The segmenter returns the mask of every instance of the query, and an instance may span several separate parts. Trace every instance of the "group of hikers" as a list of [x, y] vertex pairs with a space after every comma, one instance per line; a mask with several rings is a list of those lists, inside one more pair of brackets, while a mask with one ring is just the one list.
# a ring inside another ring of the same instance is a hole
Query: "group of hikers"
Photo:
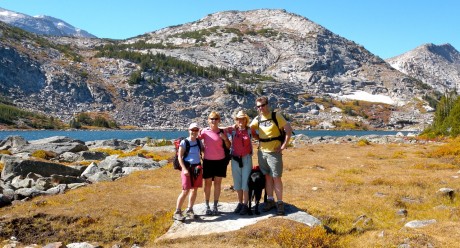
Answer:
[[[219, 215], [218, 205], [222, 184], [222, 179], [226, 177], [228, 161], [226, 154], [227, 149], [231, 150], [231, 166], [234, 188], [238, 196], [238, 204], [234, 212], [241, 215], [247, 214], [250, 210], [248, 206], [249, 196], [248, 179], [253, 168], [252, 158], [253, 152], [252, 139], [259, 140], [259, 145], [257, 150], [258, 166], [265, 177], [265, 190], [267, 199], [263, 206], [262, 211], [266, 212], [276, 208], [278, 215], [285, 215], [285, 210], [283, 199], [283, 184], [281, 179], [283, 170], [282, 151], [287, 149], [288, 142], [292, 134], [292, 129], [288, 121], [279, 112], [271, 112], [268, 103], [268, 98], [263, 96], [255, 99], [258, 116], [251, 121], [249, 117], [244, 111], [240, 111], [234, 116], [235, 124], [224, 128], [219, 127], [221, 119], [219, 114], [214, 111], [209, 114], [207, 121], [209, 126], [205, 128], [200, 128], [197, 123], [191, 123], [188, 128], [189, 136], [181, 141], [178, 151], [178, 155], [181, 171], [182, 190], [178, 197], [176, 204], [176, 210], [173, 216], [174, 220], [195, 219], [193, 208], [196, 199], [198, 188], [204, 187], [206, 209], [205, 215]], [[182, 206], [188, 195], [188, 205], [186, 210], [182, 213]], [[213, 204], [211, 209], [210, 202], [212, 187], [213, 189]], [[273, 196], [276, 195], [276, 203]]]

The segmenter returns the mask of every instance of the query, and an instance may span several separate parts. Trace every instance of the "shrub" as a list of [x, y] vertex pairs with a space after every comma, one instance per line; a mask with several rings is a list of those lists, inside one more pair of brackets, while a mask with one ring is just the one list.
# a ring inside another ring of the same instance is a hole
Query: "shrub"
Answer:
[[292, 230], [292, 228], [287, 228], [283, 227], [279, 233], [273, 237], [273, 242], [281, 247], [304, 247], [308, 248], [323, 247], [339, 247], [337, 243], [337, 237], [331, 234], [328, 234], [326, 230], [323, 227], [317, 226], [313, 228], [307, 227], [298, 227]]
[[155, 140], [154, 142], [154, 146], [158, 147], [163, 146], [173, 145], [171, 144], [173, 143], [169, 140], [163, 139], [159, 140]]
[[406, 156], [403, 151], [397, 151], [393, 153], [392, 157], [393, 159], [402, 158], [406, 158]]
[[429, 152], [427, 155], [428, 157], [439, 158], [445, 158], [450, 159], [454, 162], [458, 164], [460, 163], [460, 137], [458, 137], [454, 139], [445, 144], [438, 148], [433, 151]]
[[57, 155], [52, 152], [43, 150], [38, 150], [34, 151], [31, 155], [33, 157], [44, 159], [48, 160], [55, 157]]
[[11, 154], [11, 152], [7, 150], [0, 150], [0, 154], [12, 155]]
[[413, 165], [413, 168], [416, 169], [436, 170], [443, 170], [456, 169], [459, 167], [451, 164], [439, 163], [431, 163], [429, 164], [417, 164]]
[[95, 150], [93, 151], [104, 152], [110, 155], [119, 155], [123, 154], [123, 151], [119, 150], [112, 149], [108, 148], [95, 148], [97, 149], [93, 149]]
[[370, 145], [370, 142], [366, 139], [360, 139], [357, 143], [358, 146], [365, 146]]

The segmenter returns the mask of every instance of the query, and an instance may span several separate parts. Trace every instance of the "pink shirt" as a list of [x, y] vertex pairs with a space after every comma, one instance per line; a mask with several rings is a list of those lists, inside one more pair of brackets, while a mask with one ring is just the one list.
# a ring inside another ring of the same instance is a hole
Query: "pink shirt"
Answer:
[[232, 139], [233, 155], [242, 157], [252, 153], [252, 149], [251, 136], [248, 134], [252, 131], [248, 128], [245, 130], [235, 129], [232, 127], [230, 127], [226, 130], [232, 135]]
[[202, 129], [198, 138], [203, 141], [204, 150], [204, 159], [211, 160], [219, 160], [224, 159], [225, 155], [223, 147], [223, 142], [224, 142], [220, 137], [218, 131], [217, 133], [213, 131], [208, 127], [209, 128]]

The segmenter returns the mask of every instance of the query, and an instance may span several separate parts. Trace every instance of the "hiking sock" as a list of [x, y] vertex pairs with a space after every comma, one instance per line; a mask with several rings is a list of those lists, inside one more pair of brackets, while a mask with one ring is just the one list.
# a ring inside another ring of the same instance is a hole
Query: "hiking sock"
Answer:
[[218, 208], [217, 207], [218, 205], [218, 201], [214, 201], [214, 207]]

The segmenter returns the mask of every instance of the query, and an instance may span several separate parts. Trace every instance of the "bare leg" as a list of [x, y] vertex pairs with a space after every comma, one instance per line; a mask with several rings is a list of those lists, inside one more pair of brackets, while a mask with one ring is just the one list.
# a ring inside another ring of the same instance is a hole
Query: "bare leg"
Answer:
[[197, 194], [198, 188], [194, 188], [191, 192], [189, 196], [188, 208], [191, 209], [193, 208], [196, 198]]
[[206, 203], [209, 204], [211, 190], [212, 182], [212, 178], [206, 178], [208, 179], [204, 179], [204, 190]]
[[281, 178], [282, 177], [275, 177], [273, 178], [274, 186], [274, 190], [278, 201], [282, 201], [283, 197], [283, 184]]
[[238, 200], [239, 203], [243, 203], [243, 190], [237, 190]]
[[266, 181], [265, 188], [267, 195], [268, 199], [269, 198], [273, 197], [273, 191], [274, 183], [273, 176], [272, 178], [269, 174], [265, 175]]
[[[242, 191], [241, 194], [242, 192], [243, 204], [247, 205], [249, 201], [249, 196], [248, 191]], [[240, 201], [241, 203], [241, 200]]]
[[219, 200], [220, 195], [221, 191], [221, 187], [222, 177], [215, 177], [214, 180], [214, 202], [218, 202]]
[[176, 210], [179, 209], [181, 209], [182, 206], [184, 201], [187, 196], [189, 192], [189, 190], [182, 190], [182, 191], [178, 197], [176, 204]]

